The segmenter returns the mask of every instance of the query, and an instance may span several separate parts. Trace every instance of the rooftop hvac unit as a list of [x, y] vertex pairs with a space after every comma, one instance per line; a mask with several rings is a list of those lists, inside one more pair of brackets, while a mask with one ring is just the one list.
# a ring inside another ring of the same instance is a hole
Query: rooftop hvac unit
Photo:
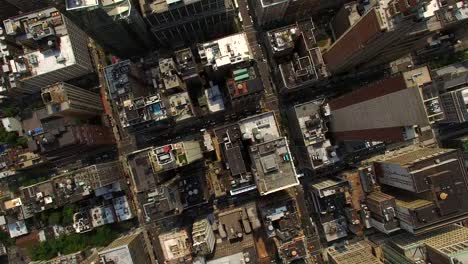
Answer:
[[65, 63], [66, 60], [65, 57], [64, 57], [61, 55], [56, 58], [57, 63]]

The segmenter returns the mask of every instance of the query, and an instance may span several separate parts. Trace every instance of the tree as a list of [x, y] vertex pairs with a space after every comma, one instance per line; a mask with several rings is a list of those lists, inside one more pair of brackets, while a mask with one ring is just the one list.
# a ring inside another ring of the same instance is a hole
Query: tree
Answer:
[[16, 141], [16, 145], [19, 146], [23, 147], [27, 147], [28, 139], [25, 137], [18, 137]]
[[2, 243], [6, 246], [12, 245], [14, 242], [15, 241], [11, 238], [10, 237], [8, 233], [1, 231], [0, 232], [0, 243]]
[[92, 237], [91, 241], [90, 242], [95, 246], [106, 246], [115, 239], [117, 238], [117, 234], [111, 230], [108, 226], [102, 226], [97, 229], [96, 233]]
[[12, 106], [8, 106], [10, 107], [6, 107], [3, 109], [3, 113], [4, 117], [13, 117], [17, 116], [19, 112], [17, 108]]
[[49, 225], [60, 225], [62, 222], [62, 216], [60, 212], [53, 212], [49, 215], [48, 220]]
[[73, 222], [73, 216], [76, 211], [78, 211], [78, 208], [76, 204], [68, 204], [64, 206], [62, 213], [62, 224], [66, 226], [69, 225], [71, 225]]

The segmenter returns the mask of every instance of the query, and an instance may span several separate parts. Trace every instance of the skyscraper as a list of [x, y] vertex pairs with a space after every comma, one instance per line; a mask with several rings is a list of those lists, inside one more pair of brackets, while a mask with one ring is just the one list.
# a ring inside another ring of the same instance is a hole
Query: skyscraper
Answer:
[[427, 0], [407, 1], [400, 0], [378, 1], [370, 0], [352, 4], [342, 8], [350, 9], [349, 13], [343, 12], [337, 13], [342, 16], [347, 14], [355, 18], [349, 20], [343, 19], [349, 26], [338, 27], [335, 21], [335, 28], [338, 33], [336, 41], [330, 46], [324, 54], [324, 59], [330, 71], [335, 74], [351, 71], [357, 68], [366, 68], [390, 62], [406, 54], [419, 45], [424, 45], [427, 37], [438, 32], [443, 27], [452, 23], [443, 22], [449, 17], [453, 20], [462, 20], [468, 18], [462, 11], [459, 15], [445, 16], [454, 9], [461, 10], [467, 8], [460, 5], [453, 5], [440, 6], [440, 2]]
[[120, 0], [116, 1], [102, 0], [97, 0], [90, 4], [89, 1], [75, 0], [66, 0], [66, 10], [69, 17], [103, 47], [116, 55], [123, 57], [134, 55], [142, 54], [150, 48], [152, 43], [151, 38], [146, 25], [136, 6], [129, 0]]
[[340, 140], [394, 141], [402, 141], [415, 139], [417, 136], [415, 128], [429, 126], [428, 112], [419, 88], [431, 82], [428, 68], [424, 67], [403, 73], [398, 74], [376, 82], [338, 98], [331, 100], [329, 104], [331, 111], [331, 130], [335, 139]]
[[42, 87], [58, 82], [64, 81], [79, 77], [91, 72], [94, 70], [92, 65], [88, 48], [88, 36], [72, 22], [64, 16], [55, 8], [47, 8], [23, 15], [13, 17], [4, 21], [5, 33], [13, 38], [17, 45], [22, 46], [24, 53], [20, 56], [10, 56], [8, 63], [4, 61], [0, 71], [0, 75], [4, 76], [6, 81], [2, 90], [7, 91], [12, 91], [24, 93], [32, 93], [39, 92]]
[[100, 115], [103, 111], [102, 101], [99, 95], [90, 91], [62, 82], [43, 88], [41, 96], [47, 110], [50, 115], [61, 116], [91, 116]]
[[468, 87], [464, 87], [466, 88], [461, 88], [456, 90], [447, 92], [439, 96], [440, 97], [445, 118], [442, 122], [453, 123], [462, 123], [468, 121]]
[[392, 152], [376, 158], [373, 167], [374, 174], [384, 193], [395, 197], [396, 203], [396, 217], [399, 221], [401, 228], [413, 234], [418, 234], [468, 218], [468, 186], [467, 175], [461, 152], [451, 149], [429, 148], [422, 148], [411, 146], [399, 151]]
[[98, 253], [101, 263], [126, 264], [147, 264], [151, 263], [150, 258], [148, 253], [148, 249], [144, 240], [142, 231], [135, 232], [136, 233], [121, 237], [117, 239]]
[[232, 0], [139, 0], [144, 17], [160, 46], [168, 46], [173, 47], [180, 44], [188, 43], [192, 44], [197, 41], [205, 40], [208, 38], [219, 37], [233, 31], [234, 21], [236, 14], [234, 4]]
[[278, 22], [281, 23], [294, 23], [306, 19], [310, 19], [313, 14], [321, 10], [328, 8], [335, 7], [345, 1], [343, 0], [258, 0], [252, 2], [258, 24], [263, 27], [268, 27], [273, 25]]

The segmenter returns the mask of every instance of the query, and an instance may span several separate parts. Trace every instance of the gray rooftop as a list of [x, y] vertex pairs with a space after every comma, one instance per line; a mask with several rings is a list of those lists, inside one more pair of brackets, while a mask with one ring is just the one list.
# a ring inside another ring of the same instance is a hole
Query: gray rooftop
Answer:
[[256, 175], [257, 186], [261, 195], [265, 195], [285, 189], [299, 184], [299, 183], [286, 138], [279, 138], [273, 140], [258, 144], [250, 148], [250, 152], [254, 169], [256, 170], [255, 177]]

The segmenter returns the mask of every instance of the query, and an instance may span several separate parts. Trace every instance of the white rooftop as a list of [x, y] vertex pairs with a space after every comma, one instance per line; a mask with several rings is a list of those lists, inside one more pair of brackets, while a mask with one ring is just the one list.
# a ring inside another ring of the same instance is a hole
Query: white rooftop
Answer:
[[268, 140], [268, 138], [273, 139], [280, 137], [280, 135], [273, 112], [265, 113], [250, 117], [239, 121], [240, 130], [244, 139], [250, 139], [254, 140], [267, 137], [265, 140]]
[[240, 33], [234, 35], [228, 36], [224, 38], [202, 44], [199, 47], [199, 52], [201, 59], [206, 58], [207, 62], [207, 65], [211, 65], [214, 67], [221, 67], [226, 65], [235, 64], [245, 61], [249, 61], [253, 59], [249, 46], [246, 34], [244, 33]]
[[428, 18], [434, 16], [436, 11], [439, 10], [439, 0], [431, 0], [425, 7], [420, 9], [418, 13], [419, 17], [424, 18]]
[[[58, 70], [69, 66], [75, 64], [75, 58], [69, 36], [60, 36], [60, 50], [48, 50], [43, 53], [39, 51], [35, 51], [25, 54], [25, 58], [29, 61], [29, 66], [30, 64], [32, 68], [30, 73], [34, 76]], [[37, 59], [37, 63], [33, 62]]]

